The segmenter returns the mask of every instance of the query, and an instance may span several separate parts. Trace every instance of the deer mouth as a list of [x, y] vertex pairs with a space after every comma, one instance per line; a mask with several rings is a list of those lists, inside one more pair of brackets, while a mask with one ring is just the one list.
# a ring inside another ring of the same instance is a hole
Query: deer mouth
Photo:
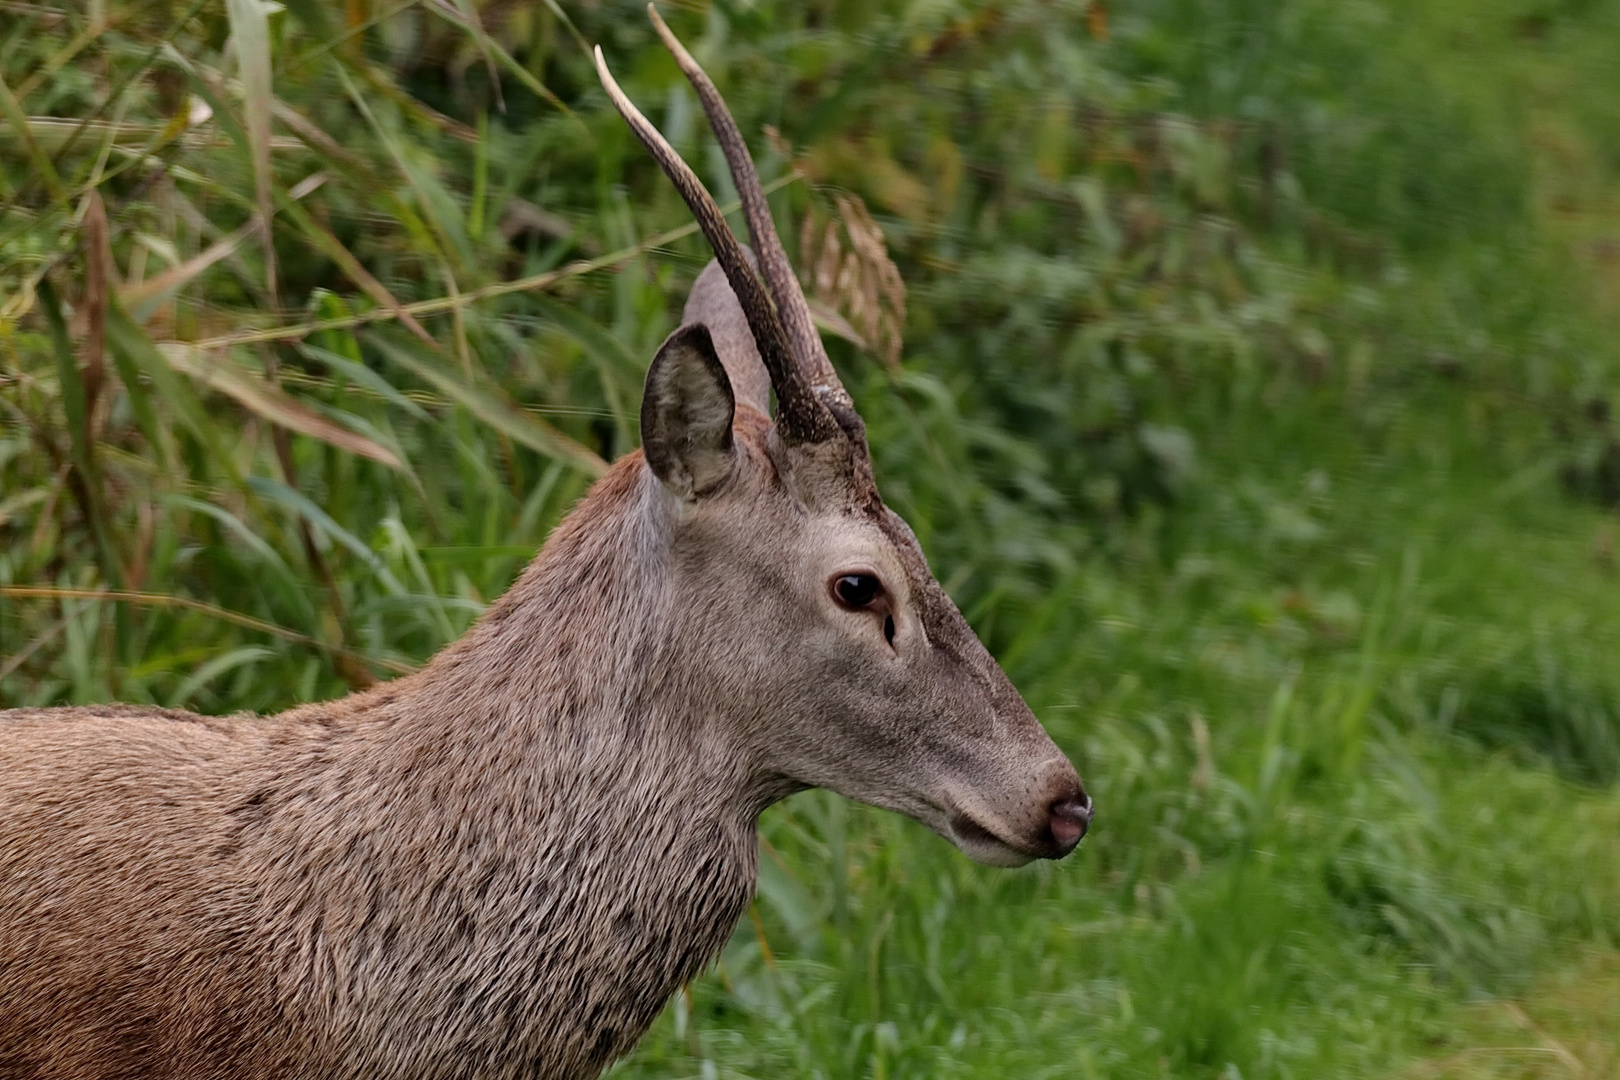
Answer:
[[1011, 844], [963, 812], [955, 812], [948, 817], [948, 836], [958, 848], [976, 862], [986, 865], [1001, 867], [1019, 867], [1041, 857], [1041, 853], [1034, 851], [1023, 845]]

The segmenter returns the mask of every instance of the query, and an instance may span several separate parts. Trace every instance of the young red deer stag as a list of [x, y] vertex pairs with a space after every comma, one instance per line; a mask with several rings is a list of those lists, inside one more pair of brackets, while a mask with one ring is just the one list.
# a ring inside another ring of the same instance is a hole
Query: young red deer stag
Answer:
[[617, 87], [597, 52], [603, 86], [695, 213], [717, 257], [694, 286], [684, 321], [652, 359], [641, 414], [644, 450], [623, 457], [561, 525], [508, 593], [421, 672], [352, 696], [267, 717], [211, 718], [159, 708], [104, 706], [9, 711], [0, 722], [0, 1077], [405, 1080], [592, 1077], [636, 1042], [671, 993], [715, 956], [747, 907], [756, 877], [758, 815], [791, 792], [818, 786], [916, 818], [979, 861], [1002, 866], [1067, 855], [1086, 830], [1092, 807], [1074, 771], [931, 575], [911, 531], [878, 497], [861, 422], [826, 356], [776, 234], [746, 147], [713, 85], [654, 14], [657, 29], [697, 89], [742, 195], [759, 274], [696, 177]]

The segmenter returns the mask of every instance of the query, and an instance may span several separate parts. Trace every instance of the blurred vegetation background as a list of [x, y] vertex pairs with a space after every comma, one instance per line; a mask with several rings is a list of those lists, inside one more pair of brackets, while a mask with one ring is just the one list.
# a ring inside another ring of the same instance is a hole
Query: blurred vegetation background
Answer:
[[[1615, 506], [1620, 505], [1620, 64], [1620, 7], [1597, 0], [708, 0], [681, 0], [664, 11], [719, 83], [751, 140], [844, 378], [868, 419], [885, 495], [914, 525], [938, 573], [1088, 780], [1100, 817], [1077, 857], [1012, 873], [978, 869], [913, 824], [812, 792], [766, 814], [759, 902], [717, 967], [676, 1000], [620, 1077], [1620, 1076], [1620, 685]], [[635, 3], [599, 0], [0, 1], [0, 707], [125, 699], [216, 712], [278, 709], [410, 670], [456, 636], [503, 590], [604, 463], [634, 447], [641, 375], [707, 255], [684, 209], [598, 90], [585, 47], [599, 42], [630, 92], [725, 199], [732, 191], [690, 94]]]

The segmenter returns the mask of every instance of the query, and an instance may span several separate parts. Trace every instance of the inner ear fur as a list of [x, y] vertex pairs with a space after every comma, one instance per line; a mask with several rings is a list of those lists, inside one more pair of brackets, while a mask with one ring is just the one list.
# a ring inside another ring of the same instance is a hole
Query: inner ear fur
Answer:
[[661, 345], [649, 368], [641, 408], [641, 429], [645, 460], [658, 479], [676, 494], [690, 499], [716, 489], [731, 472], [735, 455], [732, 426], [735, 410], [734, 391], [706, 326], [691, 323], [678, 329]]

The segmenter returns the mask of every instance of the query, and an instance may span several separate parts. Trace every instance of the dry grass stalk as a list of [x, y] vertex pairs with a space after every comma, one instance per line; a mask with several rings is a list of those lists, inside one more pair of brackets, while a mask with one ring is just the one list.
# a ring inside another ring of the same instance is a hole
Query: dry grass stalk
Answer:
[[87, 195], [83, 223], [85, 281], [83, 355], [82, 361], [87, 415], [93, 435], [99, 427], [97, 405], [105, 371], [106, 316], [109, 293], [109, 279], [113, 265], [108, 221], [99, 191], [93, 190]]
[[836, 215], [823, 220], [815, 211], [807, 215], [800, 235], [802, 273], [813, 302], [841, 315], [859, 336], [859, 343], [893, 369], [899, 366], [906, 312], [906, 290], [901, 274], [889, 256], [883, 234], [858, 195], [839, 193], [834, 196]]

